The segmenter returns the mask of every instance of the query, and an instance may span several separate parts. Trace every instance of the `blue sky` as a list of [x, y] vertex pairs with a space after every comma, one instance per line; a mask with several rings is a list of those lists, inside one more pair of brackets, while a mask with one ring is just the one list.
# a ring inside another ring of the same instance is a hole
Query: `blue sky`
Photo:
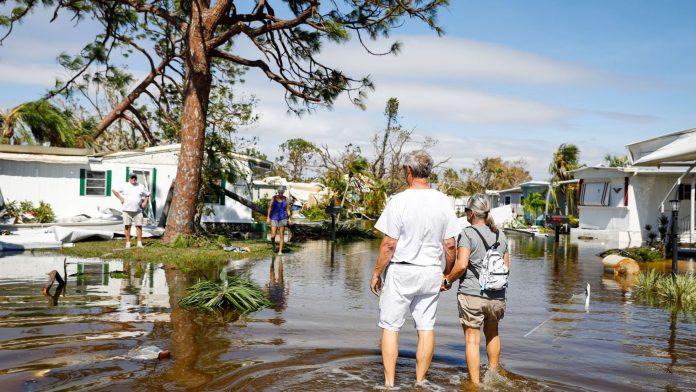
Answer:
[[[401, 101], [401, 123], [421, 139], [428, 135], [441, 141], [431, 150], [438, 161], [449, 158], [448, 165], [458, 169], [471, 165], [475, 159], [497, 155], [507, 159], [525, 159], [534, 178], [547, 179], [546, 170], [553, 150], [563, 141], [579, 144], [583, 163], [600, 164], [605, 153], [623, 154], [625, 143], [696, 126], [696, 22], [696, 2], [690, 1], [469, 1], [455, 0], [439, 16], [447, 34], [440, 38], [413, 20], [391, 36], [403, 42], [403, 53], [396, 57], [371, 57], [354, 42], [340, 46], [326, 46], [323, 58], [355, 76], [370, 74], [378, 89], [370, 96], [367, 111], [360, 111], [341, 99], [332, 111], [322, 110], [299, 119], [287, 116], [281, 92], [252, 69], [241, 87], [243, 94], [257, 96], [260, 121], [243, 133], [260, 136], [260, 149], [272, 157], [277, 155], [277, 146], [290, 137], [301, 137], [337, 150], [350, 141], [361, 146], [368, 155], [373, 132], [384, 126], [383, 111], [385, 100], [393, 96]], [[39, 97], [60, 71], [54, 60], [59, 51], [76, 52], [93, 27], [83, 26], [76, 28], [66, 19], [47, 27], [48, 13], [37, 13], [20, 26], [0, 49], [0, 109]], [[375, 47], [388, 47], [390, 40], [374, 43]], [[139, 72], [138, 63], [131, 68]]]

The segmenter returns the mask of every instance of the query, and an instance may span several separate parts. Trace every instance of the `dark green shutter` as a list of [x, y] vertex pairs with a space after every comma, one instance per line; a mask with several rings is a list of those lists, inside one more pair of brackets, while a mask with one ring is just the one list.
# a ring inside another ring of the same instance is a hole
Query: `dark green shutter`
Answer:
[[156, 205], [157, 183], [157, 169], [153, 167], [152, 172], [152, 188], [150, 198], [152, 209], [153, 215], [156, 219], [157, 208], [156, 210], [157, 203]]
[[106, 186], [105, 195], [107, 196], [111, 196], [111, 192], [112, 176], [112, 172], [111, 170], [107, 170], [106, 173]]
[[221, 184], [222, 192], [219, 198], [219, 204], [224, 206], [225, 204], [225, 200], [226, 196], [224, 192], [226, 185], [226, 181], [223, 179], [221, 182]]
[[86, 175], [86, 169], [80, 169], [80, 196], [84, 196], [85, 195]]
[[126, 169], [126, 173], [125, 180], [127, 182], [129, 181], [130, 169], [127, 165]]

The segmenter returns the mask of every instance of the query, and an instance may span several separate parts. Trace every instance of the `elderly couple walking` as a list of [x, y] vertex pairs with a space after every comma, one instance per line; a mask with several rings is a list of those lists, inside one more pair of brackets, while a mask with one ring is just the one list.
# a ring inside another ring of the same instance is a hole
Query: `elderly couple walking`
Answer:
[[[483, 325], [490, 370], [497, 369], [500, 351], [500, 339], [498, 335], [498, 323], [505, 311], [505, 289], [493, 290], [482, 290], [479, 281], [484, 259], [490, 244], [498, 243], [497, 250], [509, 269], [509, 255], [505, 236], [497, 231], [489, 214], [490, 204], [485, 195], [477, 194], [469, 199], [466, 210], [466, 216], [472, 227], [461, 230], [454, 212], [446, 195], [429, 187], [429, 179], [434, 161], [425, 151], [415, 151], [407, 157], [404, 168], [408, 189], [396, 195], [390, 200], [375, 226], [384, 235], [370, 285], [372, 292], [379, 297], [380, 320], [378, 325], [383, 329], [381, 345], [386, 387], [394, 386], [396, 361], [398, 356], [398, 334], [409, 312], [412, 316], [418, 333], [416, 357], [416, 384], [424, 381], [434, 353], [434, 329], [438, 299], [441, 291], [448, 290], [454, 281], [459, 280], [457, 299], [459, 311], [459, 318], [464, 330], [467, 365], [471, 381], [477, 385], [480, 381], [479, 371], [480, 359], [480, 330]], [[441, 268], [443, 253], [446, 262], [444, 273]]]

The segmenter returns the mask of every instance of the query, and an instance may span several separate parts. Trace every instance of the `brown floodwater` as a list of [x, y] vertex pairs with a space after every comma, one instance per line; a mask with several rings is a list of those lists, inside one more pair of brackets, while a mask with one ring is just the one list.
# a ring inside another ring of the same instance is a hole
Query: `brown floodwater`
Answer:
[[[262, 287], [275, 306], [249, 315], [203, 313], [180, 308], [177, 303], [188, 285], [199, 276], [149, 263], [77, 259], [51, 255], [14, 254], [0, 256], [0, 391], [117, 390], [248, 390], [319, 391], [379, 389], [383, 380], [380, 357], [377, 299], [369, 292], [368, 282], [379, 242], [369, 241], [335, 245], [319, 241], [307, 243], [296, 253], [259, 260], [230, 261], [227, 270], [250, 277]], [[501, 323], [502, 345], [501, 372], [485, 374], [482, 390], [696, 390], [696, 316], [692, 313], [676, 313], [635, 302], [629, 286], [604, 273], [598, 253], [604, 249], [593, 242], [564, 242], [556, 249], [549, 239], [511, 238], [512, 268], [506, 316]], [[396, 382], [399, 390], [438, 391], [474, 390], [468, 385], [462, 330], [458, 322], [454, 290], [441, 296], [436, 329], [436, 350], [427, 385], [413, 388], [416, 334], [409, 320], [401, 333]], [[171, 351], [170, 360], [137, 360], [128, 355], [131, 350], [152, 345]], [[48, 272], [54, 269], [69, 276], [64, 290], [56, 294], [56, 283], [45, 297], [41, 293]], [[585, 305], [585, 286], [591, 286], [589, 309]], [[693, 270], [693, 262], [683, 262], [679, 269]], [[218, 270], [204, 272], [209, 277], [217, 276]], [[484, 372], [486, 361], [482, 345]]]

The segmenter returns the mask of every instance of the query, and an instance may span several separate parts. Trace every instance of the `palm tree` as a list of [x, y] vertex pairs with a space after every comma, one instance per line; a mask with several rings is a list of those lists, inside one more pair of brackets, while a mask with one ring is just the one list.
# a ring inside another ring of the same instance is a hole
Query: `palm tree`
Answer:
[[369, 164], [367, 160], [363, 157], [358, 157], [351, 160], [346, 164], [346, 168], [348, 172], [348, 178], [340, 206], [343, 207], [348, 190], [353, 178], [359, 175], [365, 175], [369, 168]]
[[[554, 152], [551, 164], [549, 166], [549, 172], [552, 176], [551, 181], [556, 182], [565, 181], [573, 179], [573, 175], [569, 172], [584, 166], [579, 163], [579, 156], [580, 150], [576, 145], [563, 143], [558, 148], [556, 152]], [[566, 214], [574, 212], [576, 204], [575, 198], [577, 185], [572, 183], [557, 187], [559, 190], [566, 202]], [[555, 200], [556, 196], [555, 192], [553, 193], [555, 205], [558, 206], [558, 201]]]
[[607, 163], [609, 167], [626, 167], [628, 164], [628, 157], [625, 155], [618, 155], [606, 154], [604, 158], [605, 162]]
[[6, 143], [13, 139], [18, 143], [37, 144], [48, 142], [53, 146], [72, 147], [75, 143], [75, 135], [71, 128], [71, 121], [61, 110], [44, 100], [39, 100], [21, 104], [2, 115], [2, 139]]
[[535, 222], [539, 211], [543, 211], [546, 205], [546, 202], [541, 193], [536, 192], [532, 193], [522, 201], [522, 205], [524, 210], [530, 213], [534, 222]]

